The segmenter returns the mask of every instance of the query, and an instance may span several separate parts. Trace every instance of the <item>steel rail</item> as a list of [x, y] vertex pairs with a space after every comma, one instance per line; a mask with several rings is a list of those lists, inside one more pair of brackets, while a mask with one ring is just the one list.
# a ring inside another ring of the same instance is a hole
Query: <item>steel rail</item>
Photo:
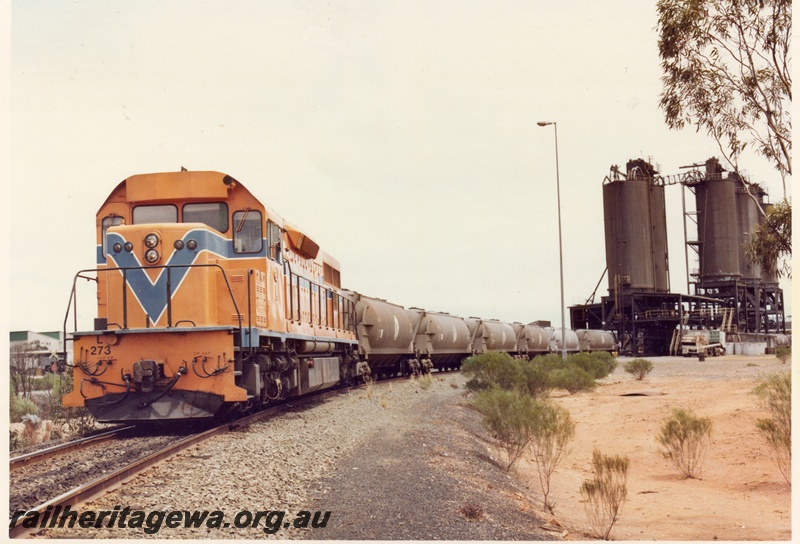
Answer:
[[[36, 512], [41, 515], [49, 507], [64, 506], [69, 505], [73, 507], [94, 499], [128, 481], [145, 470], [192, 446], [218, 435], [242, 428], [250, 424], [273, 415], [283, 410], [296, 408], [312, 402], [317, 402], [347, 391], [352, 388], [343, 388], [299, 397], [256, 413], [191, 436], [169, 445], [155, 452], [113, 472], [94, 479], [26, 511], [26, 515], [17, 520], [17, 524], [9, 529], [9, 538], [23, 538], [51, 527], [23, 527], [22, 522], [29, 513]], [[387, 383], [393, 380], [386, 380], [380, 383]]]
[[57, 455], [62, 455], [69, 452], [78, 450], [114, 439], [120, 433], [134, 428], [134, 426], [126, 426], [91, 436], [81, 438], [15, 457], [9, 459], [9, 470], [11, 471], [49, 459]]

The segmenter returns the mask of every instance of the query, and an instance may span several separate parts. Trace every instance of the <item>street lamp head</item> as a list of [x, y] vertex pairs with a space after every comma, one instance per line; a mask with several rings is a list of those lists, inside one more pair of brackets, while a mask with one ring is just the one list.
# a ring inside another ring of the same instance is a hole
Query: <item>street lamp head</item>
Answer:
[[539, 121], [541, 122], [537, 122], [537, 125], [542, 127], [555, 124], [555, 122], [549, 122]]

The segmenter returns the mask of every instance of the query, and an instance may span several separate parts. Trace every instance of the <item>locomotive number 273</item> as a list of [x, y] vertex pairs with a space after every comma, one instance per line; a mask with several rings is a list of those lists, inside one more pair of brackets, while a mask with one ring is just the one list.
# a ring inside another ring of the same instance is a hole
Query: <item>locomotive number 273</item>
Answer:
[[90, 351], [90, 355], [111, 355], [111, 346], [106, 345], [104, 346], [91, 346]]

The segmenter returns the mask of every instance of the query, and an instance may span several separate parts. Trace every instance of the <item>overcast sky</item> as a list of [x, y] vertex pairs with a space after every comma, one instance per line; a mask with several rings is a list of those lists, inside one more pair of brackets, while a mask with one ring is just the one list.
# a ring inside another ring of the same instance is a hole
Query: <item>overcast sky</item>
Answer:
[[[554, 127], [537, 127], [536, 121], [557, 121], [563, 224], [566, 305], [585, 302], [605, 269], [601, 184], [611, 165], [639, 157], [652, 159], [664, 174], [681, 173], [681, 166], [719, 155], [715, 142], [693, 130], [669, 131], [657, 106], [661, 89], [654, 0], [578, 1], [566, 4], [541, 1], [197, 1], [23, 0], [10, 3], [10, 125], [7, 197], [10, 227], [10, 328], [40, 330], [61, 329], [74, 272], [95, 266], [95, 213], [115, 185], [132, 174], [180, 170], [218, 170], [237, 178], [271, 208], [301, 228], [341, 263], [343, 286], [404, 305], [509, 321], [560, 320]], [[667, 194], [672, 291], [686, 292], [681, 187], [668, 187]], [[780, 180], [767, 163], [752, 157], [741, 164], [754, 180], [766, 185], [774, 202], [780, 199]], [[96, 315], [92, 289], [84, 288], [78, 304], [83, 325]], [[596, 298], [608, 293], [605, 278]]]

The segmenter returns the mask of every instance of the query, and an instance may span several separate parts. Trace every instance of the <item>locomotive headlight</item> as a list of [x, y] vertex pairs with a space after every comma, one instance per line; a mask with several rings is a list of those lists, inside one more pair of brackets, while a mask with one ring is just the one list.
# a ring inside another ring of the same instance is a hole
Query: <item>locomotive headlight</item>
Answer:
[[150, 249], [145, 252], [145, 259], [148, 263], [152, 264], [156, 263], [159, 259], [159, 253], [154, 249]]
[[195, 250], [197, 247], [197, 243], [195, 240], [191, 239], [187, 242], [187, 248], [191, 250]]
[[133, 250], [133, 244], [129, 241], [125, 243], [124, 246], [125, 251], [130, 252]]
[[149, 233], [144, 239], [144, 243], [146, 247], [151, 248], [155, 248], [157, 245], [159, 241], [157, 235], [153, 233]]
[[184, 244], [183, 240], [176, 240], [174, 243], [174, 245], [175, 249], [180, 250], [184, 248]]
[[122, 246], [119, 242], [113, 244], [113, 251], [116, 253], [118, 253], [122, 251]]

